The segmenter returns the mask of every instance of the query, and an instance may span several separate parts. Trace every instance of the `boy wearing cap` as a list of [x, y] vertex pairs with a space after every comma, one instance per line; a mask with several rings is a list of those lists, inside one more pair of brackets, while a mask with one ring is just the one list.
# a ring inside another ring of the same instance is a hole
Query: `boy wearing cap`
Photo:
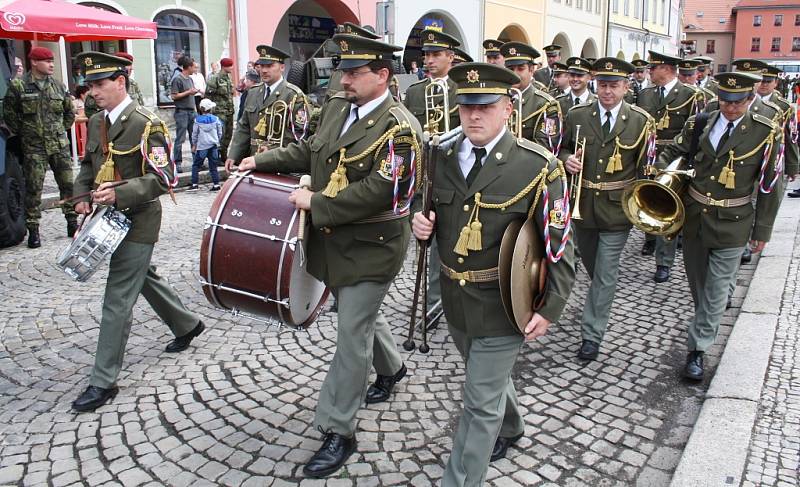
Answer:
[[[719, 83], [719, 111], [712, 112], [699, 140], [698, 154], [692, 160], [696, 172], [683, 196], [685, 208], [685, 222], [682, 230], [685, 269], [694, 302], [694, 315], [688, 327], [688, 352], [682, 372], [685, 377], [694, 380], [702, 380], [704, 373], [704, 352], [713, 345], [726, 304], [729, 284], [735, 276], [743, 249], [749, 243], [754, 252], [761, 251], [769, 239], [782, 196], [783, 178], [776, 172], [777, 138], [780, 129], [770, 120], [747, 109], [754, 96], [753, 86], [759, 79], [747, 73], [719, 73], [715, 77]], [[657, 164], [661, 169], [677, 158], [688, 155], [696, 120], [692, 116], [672, 144], [662, 147]], [[755, 206], [751, 202], [754, 187], [758, 188]]]
[[233, 60], [230, 58], [222, 58], [220, 61], [220, 70], [216, 73], [209, 77], [206, 89], [206, 95], [209, 100], [215, 103], [215, 114], [224, 125], [223, 135], [219, 145], [220, 153], [223, 163], [227, 158], [227, 153], [233, 131], [234, 104], [233, 100], [234, 84], [230, 74], [233, 72]]
[[[261, 74], [261, 83], [249, 88], [246, 103], [241, 109], [242, 115], [234, 132], [225, 164], [226, 170], [231, 171], [233, 166], [247, 156], [251, 156], [259, 152], [279, 147], [284, 147], [306, 138], [309, 134], [310, 105], [304, 93], [296, 86], [284, 79], [285, 65], [290, 55], [279, 49], [266, 45], [258, 45], [257, 50], [259, 56], [255, 63], [255, 69]], [[283, 112], [284, 125], [280, 127], [270, 127], [272, 121], [280, 119]]]
[[[74, 205], [78, 213], [86, 214], [92, 211], [91, 204], [111, 206], [125, 214], [131, 221], [131, 227], [121, 244], [111, 256], [105, 289], [95, 362], [87, 389], [73, 402], [72, 408], [77, 411], [92, 411], [111, 400], [118, 392], [116, 381], [123, 363], [125, 347], [130, 331], [133, 308], [140, 294], [145, 298], [162, 321], [167, 324], [176, 338], [167, 345], [166, 352], [175, 353], [185, 350], [193, 339], [204, 330], [204, 325], [195, 314], [188, 311], [173, 288], [159, 275], [151, 264], [154, 245], [158, 239], [161, 223], [161, 208], [159, 197], [173, 188], [177, 182], [168, 150], [166, 125], [153, 114], [140, 106], [127, 95], [128, 80], [126, 66], [131, 63], [126, 59], [99, 52], [82, 52], [77, 58], [85, 73], [85, 80], [102, 112], [89, 119], [86, 155], [74, 184], [78, 193], [87, 193], [94, 188], [91, 198], [86, 197]], [[113, 181], [126, 181], [124, 186], [108, 187]]]
[[[572, 243], [565, 234], [563, 168], [553, 155], [539, 145], [513, 136], [506, 126], [512, 110], [510, 86], [520, 83], [519, 77], [505, 68], [485, 63], [464, 63], [453, 69], [451, 75], [458, 87], [457, 93], [463, 132], [450, 149], [440, 157], [433, 189], [434, 213], [429, 221], [422, 213], [415, 213], [412, 224], [414, 236], [427, 241], [435, 233], [442, 259], [442, 297], [450, 334], [465, 362], [466, 374], [463, 396], [464, 405], [442, 481], [444, 487], [478, 486], [484, 484], [489, 462], [504, 458], [509, 447], [524, 435], [524, 419], [520, 416], [511, 372], [523, 342], [543, 336], [551, 323], [559, 319], [574, 282]], [[498, 261], [501, 241], [506, 228], [511, 222], [528, 218], [530, 210], [536, 233], [548, 231], [553, 245], [548, 263], [547, 286], [542, 307], [533, 314], [522, 333], [508, 317], [503, 307], [498, 282]], [[464, 229], [479, 232], [478, 238], [463, 246]], [[549, 192], [548, 208], [540, 196], [545, 189]], [[543, 211], [547, 211], [550, 221], [544, 222]]]
[[[671, 144], [675, 136], [679, 134], [689, 117], [697, 113], [698, 109], [696, 91], [680, 82], [677, 77], [677, 71], [680, 58], [648, 50], [650, 79], [653, 85], [640, 91], [637, 100], [637, 105], [645, 110], [656, 120], [657, 134], [656, 147], [657, 151]], [[678, 238], [667, 240], [659, 236], [656, 240], [655, 249], [656, 271], [653, 278], [656, 283], [668, 282], [675, 256]]]
[[212, 113], [217, 104], [205, 97], [200, 103], [200, 114], [195, 120], [191, 141], [194, 154], [190, 191], [195, 191], [199, 189], [198, 182], [198, 174], [205, 160], [208, 159], [209, 170], [212, 180], [212, 186], [210, 191], [219, 191], [219, 177], [217, 167], [220, 161], [219, 145], [223, 132], [223, 125], [220, 119]]
[[[421, 127], [409, 111], [391, 97], [388, 87], [392, 77], [394, 53], [402, 48], [354, 35], [336, 34], [333, 39], [341, 49], [342, 90], [331, 98], [321, 109], [319, 130], [309, 138], [283, 148], [259, 153], [242, 161], [238, 169], [288, 173], [311, 173], [311, 187], [294, 190], [288, 200], [298, 208], [309, 211], [310, 226], [307, 230], [307, 270], [334, 290], [338, 302], [337, 347], [321, 389], [314, 424], [324, 435], [323, 444], [304, 467], [304, 474], [311, 477], [324, 477], [337, 471], [356, 449], [356, 416], [363, 400], [369, 404], [387, 401], [394, 387], [407, 373], [387, 321], [380, 312], [382, 302], [393, 280], [403, 265], [410, 234], [408, 222], [408, 196], [414, 192], [410, 185], [421, 154]], [[369, 373], [374, 366], [377, 377], [369, 387]]]
[[[515, 73], [520, 79], [520, 83], [513, 85], [512, 88], [518, 89], [522, 98], [522, 113], [517, 115], [521, 118], [522, 133], [517, 135], [539, 144], [546, 148], [552, 153], [556, 153], [561, 133], [562, 114], [558, 102], [549, 94], [534, 87], [532, 82], [535, 71], [534, 60], [540, 56], [539, 52], [531, 46], [520, 42], [509, 42], [502, 45], [500, 50], [505, 62], [505, 67]], [[518, 109], [518, 101], [514, 99], [514, 108]]]
[[[628, 77], [635, 69], [633, 65], [614, 57], [597, 59], [593, 66], [598, 87], [597, 100], [578, 105], [568, 111], [565, 122], [564, 143], [558, 158], [564, 161], [567, 171], [577, 177], [583, 168], [581, 181], [575, 181], [582, 186], [580, 201], [571, 201], [573, 212], [580, 210], [581, 219], [574, 221], [581, 260], [591, 279], [581, 318], [582, 341], [577, 357], [583, 360], [594, 360], [597, 356], [607, 327], [618, 278], [619, 262], [632, 226], [622, 210], [622, 192], [644, 173], [644, 167], [648, 163], [647, 147], [655, 135], [655, 123], [651, 116], [640, 108], [623, 100], [628, 90]], [[583, 153], [574, 153], [577, 141], [583, 143]]]
[[[54, 65], [53, 53], [45, 47], [33, 47], [30, 52], [31, 71], [18, 78], [11, 80], [4, 99], [3, 110], [5, 124], [14, 134], [18, 135], [23, 155], [22, 165], [26, 183], [24, 203], [29, 248], [37, 248], [41, 246], [39, 230], [41, 197], [46, 170], [48, 165], [53, 172], [62, 199], [71, 197], [73, 193], [72, 171], [67, 134], [75, 119], [71, 98], [63, 84], [53, 79]], [[67, 236], [72, 237], [77, 229], [77, 215], [70, 205], [63, 205], [62, 211], [67, 221]]]

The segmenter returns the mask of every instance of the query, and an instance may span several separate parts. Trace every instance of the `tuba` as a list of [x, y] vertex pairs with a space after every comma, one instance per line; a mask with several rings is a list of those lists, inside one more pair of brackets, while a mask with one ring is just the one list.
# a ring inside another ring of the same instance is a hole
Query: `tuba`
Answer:
[[269, 148], [279, 148], [283, 146], [284, 136], [287, 123], [288, 109], [288, 105], [285, 101], [279, 100], [271, 104], [267, 117], [268, 121], [267, 125], [268, 129], [267, 132], [266, 143]]
[[671, 163], [662, 171], [658, 172], [653, 180], [645, 179], [637, 181], [624, 191], [622, 199], [623, 210], [627, 218], [634, 226], [647, 233], [663, 236], [668, 240], [672, 239], [680, 232], [685, 220], [685, 210], [682, 200], [682, 195], [686, 187], [687, 179], [695, 177], [695, 171], [692, 167], [687, 169], [684, 158], [678, 158]]
[[425, 86], [425, 123], [423, 130], [429, 132], [431, 136], [446, 133], [450, 131], [449, 120], [449, 89], [446, 80], [439, 78], [433, 80]]

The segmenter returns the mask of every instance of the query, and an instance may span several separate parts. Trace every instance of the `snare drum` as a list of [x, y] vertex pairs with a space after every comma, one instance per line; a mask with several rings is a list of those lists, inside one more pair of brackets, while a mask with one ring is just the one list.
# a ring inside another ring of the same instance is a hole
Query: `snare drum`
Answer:
[[84, 222], [81, 229], [69, 246], [60, 253], [57, 259], [56, 265], [71, 277], [80, 282], [86, 281], [108, 260], [124, 239], [131, 226], [131, 222], [123, 213], [108, 206], [98, 206], [89, 220]]
[[250, 172], [231, 177], [225, 184], [213, 203], [205, 226], [201, 245], [200, 268], [201, 283], [205, 296], [214, 306], [276, 320], [294, 327], [307, 327], [318, 317], [329, 291], [323, 283], [307, 273], [296, 251], [298, 246], [299, 211], [288, 200], [288, 195], [298, 187], [298, 178], [284, 175]]

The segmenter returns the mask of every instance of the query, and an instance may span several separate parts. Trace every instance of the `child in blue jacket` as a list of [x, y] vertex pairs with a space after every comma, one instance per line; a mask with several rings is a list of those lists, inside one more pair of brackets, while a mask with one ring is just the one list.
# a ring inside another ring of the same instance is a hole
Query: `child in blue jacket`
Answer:
[[195, 120], [191, 139], [194, 156], [191, 178], [191, 186], [188, 191], [195, 191], [199, 189], [198, 182], [198, 174], [207, 158], [212, 180], [211, 191], [218, 191], [220, 187], [220, 180], [217, 168], [220, 158], [219, 146], [223, 133], [223, 123], [219, 118], [211, 113], [217, 104], [205, 97], [199, 104], [201, 114]]

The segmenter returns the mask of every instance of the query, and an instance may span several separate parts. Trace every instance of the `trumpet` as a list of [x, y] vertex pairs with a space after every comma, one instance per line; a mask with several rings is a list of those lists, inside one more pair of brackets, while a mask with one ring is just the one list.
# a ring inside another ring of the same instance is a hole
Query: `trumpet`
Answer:
[[266, 143], [269, 148], [279, 148], [283, 146], [285, 131], [287, 123], [288, 105], [285, 101], [279, 100], [272, 104], [267, 115], [268, 121], [268, 128], [267, 132]]
[[577, 175], [572, 174], [570, 180], [570, 190], [573, 202], [572, 205], [571, 219], [576, 220], [581, 220], [582, 218], [580, 211], [580, 202], [582, 183], [581, 185], [582, 180], [585, 146], [586, 140], [584, 136], [583, 140], [579, 138], [581, 125], [576, 125], [574, 155], [580, 150], [581, 152], [580, 158], [581, 168]]
[[522, 94], [520, 90], [516, 88], [511, 88], [510, 91], [512, 94], [512, 102], [514, 107], [507, 122], [509, 130], [513, 133], [515, 137], [520, 138], [522, 137]]
[[425, 88], [425, 123], [423, 130], [429, 132], [431, 136], [444, 133], [449, 132], [450, 128], [449, 123], [449, 89], [446, 80], [439, 78], [431, 81]]

